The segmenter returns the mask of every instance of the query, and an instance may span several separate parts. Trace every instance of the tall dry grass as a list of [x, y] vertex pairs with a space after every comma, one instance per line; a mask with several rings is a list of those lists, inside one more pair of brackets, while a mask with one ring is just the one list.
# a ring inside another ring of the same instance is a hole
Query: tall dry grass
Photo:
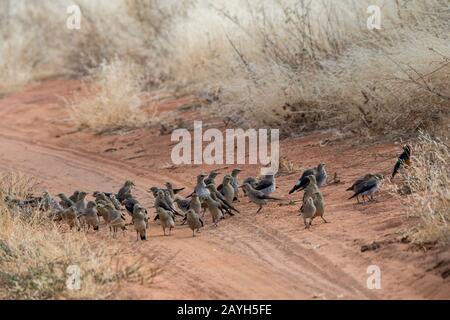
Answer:
[[421, 133], [417, 142], [413, 147], [412, 165], [408, 170], [404, 170], [403, 175], [405, 179], [405, 184], [411, 193], [407, 198], [408, 215], [419, 219], [419, 223], [413, 228], [409, 230], [409, 237], [416, 243], [436, 243], [440, 245], [450, 245], [450, 239], [450, 149], [447, 142], [441, 140], [433, 137], [428, 134]]
[[90, 128], [98, 132], [115, 129], [126, 128], [135, 128], [150, 124], [156, 120], [155, 110], [153, 110], [151, 118], [149, 113], [142, 110], [142, 106], [148, 103], [147, 95], [143, 91], [143, 77], [139, 75], [138, 66], [122, 60], [116, 59], [109, 63], [103, 62], [86, 87], [83, 97], [77, 97], [72, 101], [68, 101], [69, 112], [72, 119], [79, 128]]
[[[65, 29], [65, 9], [71, 0], [41, 1], [38, 6], [27, 1], [0, 0], [0, 5], [13, 4], [15, 9], [9, 13], [2, 37], [6, 39], [0, 47], [5, 53], [0, 59], [0, 68], [9, 68], [4, 82], [13, 87], [33, 79], [42, 69], [73, 77], [84, 77], [97, 69], [102, 77], [102, 65], [117, 59], [137, 65], [144, 76], [143, 90], [170, 87], [185, 93], [220, 92], [211, 109], [235, 121], [236, 125], [281, 127], [286, 134], [297, 134], [307, 131], [333, 127], [376, 135], [387, 134], [409, 134], [417, 129], [448, 130], [450, 92], [448, 78], [450, 71], [450, 50], [449, 46], [450, 12], [447, 0], [352, 1], [276, 0], [249, 1], [245, 0], [186, 1], [138, 0], [93, 1], [78, 0], [83, 13], [82, 30], [72, 31]], [[368, 5], [380, 5], [382, 16], [381, 30], [367, 30]], [[124, 68], [124, 79], [129, 79]], [[118, 125], [113, 118], [111, 126]]]
[[[214, 2], [210, 8], [198, 7], [185, 21], [178, 24], [174, 33], [182, 49], [174, 51], [174, 59], [177, 63], [176, 77], [199, 90], [222, 90], [216, 106], [225, 114], [232, 117], [240, 124], [281, 127], [289, 133], [298, 133], [310, 130], [333, 127], [363, 128], [376, 134], [397, 131], [410, 132], [417, 128], [431, 128], [442, 119], [448, 120], [450, 90], [448, 83], [450, 49], [448, 45], [450, 13], [447, 1], [311, 1], [267, 0], [258, 2], [240, 1]], [[368, 4], [379, 4], [382, 9], [382, 30], [370, 31], [366, 26]], [[430, 121], [421, 122], [428, 113]]]
[[[121, 282], [134, 281], [142, 281], [152, 276], [152, 271], [143, 267], [139, 261], [133, 264], [118, 264], [119, 250], [106, 238], [95, 244], [80, 232], [69, 232], [48, 217], [48, 213], [35, 209], [25, 210], [8, 206], [4, 200], [6, 196], [14, 198], [25, 198], [34, 190], [35, 180], [23, 175], [10, 173], [2, 175], [0, 182], [0, 299], [47, 299], [78, 298], [97, 299], [114, 297]], [[79, 290], [72, 290], [67, 286], [67, 282], [70, 278], [70, 266], [77, 266], [81, 272], [81, 286]]]

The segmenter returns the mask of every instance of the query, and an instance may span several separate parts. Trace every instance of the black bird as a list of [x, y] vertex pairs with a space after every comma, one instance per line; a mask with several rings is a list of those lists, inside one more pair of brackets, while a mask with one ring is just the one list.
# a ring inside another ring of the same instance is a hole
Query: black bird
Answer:
[[401, 155], [399, 156], [397, 161], [394, 167], [392, 174], [392, 179], [396, 175], [401, 167], [405, 165], [408, 166], [412, 165], [411, 164], [410, 155], [411, 157], [411, 148], [409, 145], [405, 145], [404, 147], [403, 145], [403, 151]]
[[317, 166], [317, 168], [313, 168], [305, 170], [302, 175], [298, 180], [296, 183], [289, 192], [290, 195], [294, 192], [303, 190], [308, 184], [309, 180], [307, 178], [308, 176], [313, 175], [317, 178], [316, 179], [318, 187], [319, 187], [323, 186], [326, 182], [327, 178], [327, 174], [325, 170], [325, 164], [322, 163]]

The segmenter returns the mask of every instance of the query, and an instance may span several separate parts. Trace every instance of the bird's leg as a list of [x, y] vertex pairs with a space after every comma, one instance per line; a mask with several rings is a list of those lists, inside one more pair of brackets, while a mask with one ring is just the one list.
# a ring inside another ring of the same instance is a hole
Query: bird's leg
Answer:
[[191, 230], [193, 231], [193, 237], [195, 237], [195, 229]]
[[166, 233], [165, 228], [163, 228], [164, 236], [166, 236]]
[[262, 205], [260, 205], [260, 206], [256, 213], [259, 213], [262, 209]]
[[359, 204], [360, 203], [359, 196], [358, 194], [357, 196], [357, 203]]
[[326, 223], [328, 223], [323, 216], [321, 216], [322, 220]]
[[309, 224], [307, 222], [306, 218], [302, 218], [304, 219], [305, 229], [308, 229], [309, 228]]

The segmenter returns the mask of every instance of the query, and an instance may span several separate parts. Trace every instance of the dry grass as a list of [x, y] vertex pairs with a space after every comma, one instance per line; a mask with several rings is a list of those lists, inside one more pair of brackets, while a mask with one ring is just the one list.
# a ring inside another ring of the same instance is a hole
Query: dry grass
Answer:
[[[377, 135], [389, 133], [409, 133], [418, 128], [434, 129], [449, 120], [450, 90], [448, 83], [450, 49], [448, 34], [450, 13], [445, 1], [394, 1], [383, 4], [379, 1], [311, 1], [267, 0], [256, 3], [247, 1], [243, 9], [239, 1], [219, 2], [213, 6], [217, 15], [204, 16], [212, 11], [200, 7], [183, 23], [178, 24], [176, 34], [183, 50], [174, 52], [174, 59], [177, 63], [176, 77], [197, 89], [214, 91], [221, 88], [221, 95], [215, 109], [244, 125], [281, 127], [288, 134], [333, 127], [359, 128]], [[382, 31], [369, 31], [366, 26], [368, 5], [377, 3], [382, 7]], [[199, 35], [193, 30], [204, 30]], [[429, 115], [427, 121], [423, 121], [425, 114]], [[200, 28], [206, 22], [207, 28]]]
[[[138, 79], [129, 79], [128, 68], [115, 68], [127, 81], [128, 90], [138, 81], [142, 90], [159, 89], [169, 86], [179, 92], [220, 92], [210, 109], [232, 119], [239, 125], [281, 127], [286, 135], [325, 128], [356, 129], [375, 136], [390, 134], [409, 134], [419, 129], [448, 132], [450, 97], [449, 79], [450, 67], [450, 50], [449, 46], [450, 12], [446, 0], [353, 1], [275, 0], [249, 1], [238, 0], [194, 1], [133, 1], [121, 0], [96, 2], [79, 0], [83, 15], [82, 30], [70, 31], [65, 28], [65, 8], [69, 2], [42, 0], [38, 7], [23, 0], [0, 0], [0, 4], [14, 5], [15, 10], [6, 16], [0, 43], [0, 70], [1, 84], [10, 90], [36, 78], [43, 69], [73, 77], [83, 77], [98, 69], [97, 82], [107, 82], [104, 65], [115, 65], [116, 60], [139, 66]], [[91, 106], [87, 99], [74, 117], [79, 126], [95, 127], [130, 126], [141, 126], [145, 123], [139, 115], [128, 120], [111, 116], [100, 119], [98, 110], [105, 110], [102, 105], [111, 104], [111, 109], [128, 104], [123, 95], [105, 89]], [[366, 27], [367, 7], [377, 3], [382, 9], [382, 29], [371, 31]], [[92, 112], [95, 120], [92, 124], [86, 115]], [[133, 89], [131, 97], [138, 93]]]
[[95, 74], [93, 81], [86, 88], [86, 96], [67, 103], [70, 111], [70, 116], [79, 128], [89, 128], [99, 132], [112, 129], [125, 128], [134, 128], [141, 127], [150, 123], [157, 118], [154, 112], [151, 117], [142, 110], [142, 106], [148, 103], [146, 96], [142, 91], [142, 79], [138, 74], [137, 66], [115, 58], [111, 63], [103, 63]]
[[[4, 196], [19, 197], [25, 197], [32, 191], [34, 180], [21, 175], [13, 174], [3, 175], [0, 186], [0, 299], [42, 299], [85, 298], [96, 299], [113, 297], [120, 282], [146, 280], [153, 275], [141, 266], [141, 262], [136, 262], [132, 265], [118, 264], [118, 250], [107, 240], [109, 244], [102, 249], [100, 244], [94, 245], [82, 232], [69, 232], [48, 218], [48, 213], [35, 210], [25, 212], [17, 208], [13, 209], [6, 205], [4, 201]], [[69, 290], [66, 284], [69, 276], [67, 267], [77, 265], [81, 271], [81, 290]]]
[[446, 143], [427, 134], [421, 133], [418, 142], [413, 146], [412, 167], [404, 171], [405, 184], [411, 193], [407, 198], [406, 205], [410, 216], [419, 218], [419, 224], [409, 231], [409, 237], [416, 243], [437, 243], [441, 245], [450, 245], [450, 239], [450, 148]]

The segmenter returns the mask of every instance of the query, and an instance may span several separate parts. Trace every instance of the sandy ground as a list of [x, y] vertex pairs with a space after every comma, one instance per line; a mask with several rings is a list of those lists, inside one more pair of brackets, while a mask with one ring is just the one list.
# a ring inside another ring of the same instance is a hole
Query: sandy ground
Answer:
[[[330, 132], [285, 140], [281, 141], [281, 156], [294, 162], [297, 168], [295, 172], [278, 177], [276, 195], [287, 200], [300, 200], [301, 194], [289, 196], [288, 192], [303, 169], [325, 162], [330, 176], [337, 172], [340, 183], [327, 185], [323, 189], [326, 202], [326, 217], [331, 223], [325, 224], [319, 221], [309, 230], [305, 230], [301, 219], [297, 215], [298, 205], [269, 204], [259, 215], [255, 213], [257, 208], [245, 199], [236, 205], [242, 213], [224, 220], [215, 228], [207, 216], [207, 225], [197, 237], [193, 238], [190, 230], [184, 226], [177, 226], [171, 237], [162, 237], [162, 228], [152, 221], [149, 231], [149, 241], [136, 243], [134, 231], [128, 231], [116, 240], [130, 260], [146, 256], [156, 257], [153, 262], [163, 269], [149, 284], [124, 283], [117, 293], [115, 298], [146, 299], [405, 299], [450, 299], [449, 251], [441, 248], [417, 248], [402, 240], [401, 230], [410, 224], [398, 200], [385, 191], [381, 192], [377, 202], [366, 205], [357, 205], [345, 190], [355, 178], [367, 172], [389, 172], [401, 148], [396, 144], [364, 146]], [[78, 81], [48, 81], [27, 88], [0, 100], [0, 171], [19, 171], [35, 176], [41, 181], [39, 189], [47, 189], [54, 194], [62, 191], [70, 193], [77, 188], [88, 192], [117, 190], [126, 178], [135, 181], [137, 197], [150, 208], [154, 199], [144, 190], [171, 180], [175, 185], [186, 187], [185, 195], [189, 194], [194, 184], [194, 178], [199, 172], [219, 168], [222, 173], [232, 171], [230, 166], [171, 166], [170, 154], [172, 143], [169, 135], [160, 135], [160, 129], [142, 129], [120, 134], [98, 135], [85, 131], [77, 132], [69, 120], [63, 99], [80, 94], [81, 87]], [[161, 106], [161, 112], [174, 111], [187, 122], [202, 116], [182, 106], [189, 102], [188, 98], [170, 101]], [[366, 283], [368, 276], [367, 267], [375, 264], [381, 269], [381, 289], [368, 289]], [[243, 178], [257, 173], [257, 167], [241, 165]], [[361, 252], [361, 247], [376, 241], [380, 245], [379, 249]], [[108, 236], [104, 227], [99, 233], [91, 236], [93, 242]], [[214, 120], [203, 119], [206, 125]], [[150, 209], [152, 219], [155, 209]]]

